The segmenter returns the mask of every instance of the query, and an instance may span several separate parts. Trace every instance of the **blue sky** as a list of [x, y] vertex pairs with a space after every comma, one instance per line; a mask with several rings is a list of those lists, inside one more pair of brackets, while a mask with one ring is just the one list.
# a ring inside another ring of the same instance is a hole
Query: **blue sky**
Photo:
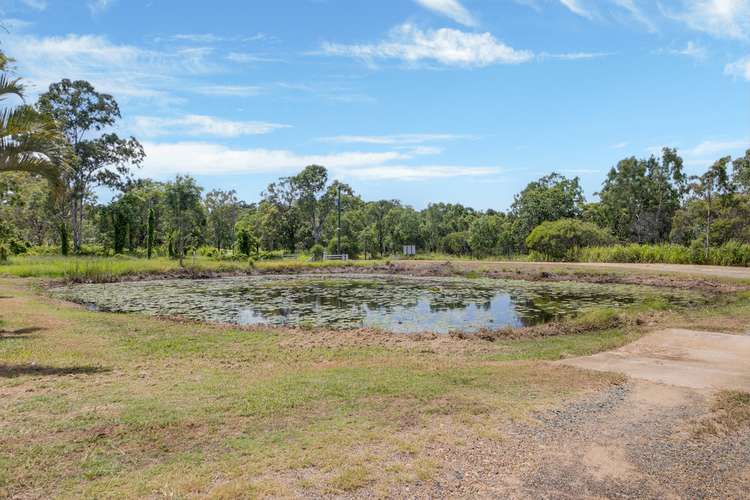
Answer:
[[87, 79], [119, 100], [124, 116], [118, 132], [137, 136], [149, 155], [140, 175], [167, 179], [180, 172], [194, 175], [207, 188], [231, 188], [253, 202], [269, 181], [315, 163], [327, 166], [332, 176], [350, 183], [367, 199], [398, 198], [420, 209], [430, 201], [459, 202], [479, 208], [506, 209], [526, 183], [552, 171], [579, 177], [591, 198], [611, 166], [626, 156], [647, 156], [665, 146], [677, 146], [694, 174], [725, 154], [737, 155], [750, 146], [750, 0], [289, 0], [200, 2], [187, 0], [0, 0], [0, 14], [9, 32], [0, 36], [3, 48], [17, 60], [17, 72], [30, 83], [32, 95], [60, 78]]

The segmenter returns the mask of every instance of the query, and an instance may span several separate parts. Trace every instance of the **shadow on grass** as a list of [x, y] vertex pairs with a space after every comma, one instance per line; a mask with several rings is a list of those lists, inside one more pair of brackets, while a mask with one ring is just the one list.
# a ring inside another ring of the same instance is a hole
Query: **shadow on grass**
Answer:
[[28, 338], [29, 335], [36, 332], [44, 330], [44, 328], [38, 327], [27, 327], [14, 330], [4, 330], [0, 329], [0, 341], [8, 339]]
[[85, 375], [110, 372], [111, 369], [102, 367], [92, 366], [83, 366], [57, 367], [27, 364], [23, 365], [8, 365], [0, 364], [0, 378], [13, 378], [25, 375], [48, 376]]

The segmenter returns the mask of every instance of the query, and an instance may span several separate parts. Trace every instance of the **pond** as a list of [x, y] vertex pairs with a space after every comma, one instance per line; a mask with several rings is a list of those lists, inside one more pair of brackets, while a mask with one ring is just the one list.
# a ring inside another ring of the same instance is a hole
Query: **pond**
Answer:
[[170, 280], [74, 285], [53, 290], [56, 296], [84, 304], [95, 310], [181, 316], [197, 320], [245, 325], [263, 324], [342, 329], [366, 327], [401, 333], [430, 331], [440, 333], [532, 325], [562, 317], [569, 317], [597, 307], [626, 305], [645, 300], [659, 298], [683, 307], [702, 302], [704, 297], [697, 293], [628, 285], [605, 285], [571, 282], [534, 282], [510, 280], [432, 277], [428, 278], [366, 275], [345, 277], [312, 275], [239, 277], [199, 280]]

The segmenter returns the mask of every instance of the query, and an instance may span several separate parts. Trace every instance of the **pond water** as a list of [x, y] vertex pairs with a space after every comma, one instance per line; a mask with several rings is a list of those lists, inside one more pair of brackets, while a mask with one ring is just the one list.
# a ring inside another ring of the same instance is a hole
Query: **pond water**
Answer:
[[244, 325], [263, 324], [334, 328], [338, 329], [368, 327], [403, 333], [427, 331], [441, 333], [533, 325], [560, 317], [571, 316], [596, 307], [625, 305], [658, 297], [678, 306], [687, 306], [701, 302], [703, 297], [696, 293], [626, 285], [604, 285], [568, 282], [559, 283], [488, 279], [395, 277], [391, 276], [296, 276], [237, 277], [201, 280], [171, 280], [75, 285], [53, 290], [54, 295], [83, 304], [97, 310], [183, 316], [191, 319]]

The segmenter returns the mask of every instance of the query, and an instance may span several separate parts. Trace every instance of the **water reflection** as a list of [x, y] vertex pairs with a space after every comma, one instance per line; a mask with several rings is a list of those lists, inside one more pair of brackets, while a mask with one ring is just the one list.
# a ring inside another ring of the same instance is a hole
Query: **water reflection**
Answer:
[[670, 292], [646, 287], [601, 285], [578, 283], [547, 283], [485, 279], [376, 277], [366, 276], [347, 278], [311, 276], [283, 276], [279, 277], [249, 277], [203, 280], [169, 280], [135, 283], [120, 283], [73, 286], [57, 290], [57, 294], [84, 303], [92, 303], [104, 310], [180, 315], [199, 320], [237, 323], [244, 325], [267, 324], [340, 328], [373, 327], [396, 332], [433, 331], [443, 333], [455, 330], [468, 331], [535, 324], [563, 316], [570, 316], [597, 306], [620, 306], [651, 297], [661, 297], [675, 304], [687, 305], [701, 301], [700, 295]]

